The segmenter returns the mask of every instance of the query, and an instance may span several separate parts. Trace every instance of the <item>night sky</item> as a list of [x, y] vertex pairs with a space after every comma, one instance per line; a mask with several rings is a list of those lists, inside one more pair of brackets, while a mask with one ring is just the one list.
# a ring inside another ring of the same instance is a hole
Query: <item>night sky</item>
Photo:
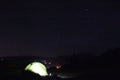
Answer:
[[50, 1], [38, 0], [11, 0], [7, 1], [3, 0], [4, 1], [0, 1], [0, 56], [31, 56], [31, 55], [36, 56], [52, 56], [67, 55], [75, 53], [80, 53], [78, 54], [87, 53], [94, 54], [98, 55], [109, 49], [114, 48], [119, 48], [120, 46], [120, 2], [110, 1], [104, 1], [100, 0], [96, 1], [90, 0], [79, 0], [79, 2], [71, 1], [67, 2], [57, 1], [58, 0], [54, 1], [48, 0]]

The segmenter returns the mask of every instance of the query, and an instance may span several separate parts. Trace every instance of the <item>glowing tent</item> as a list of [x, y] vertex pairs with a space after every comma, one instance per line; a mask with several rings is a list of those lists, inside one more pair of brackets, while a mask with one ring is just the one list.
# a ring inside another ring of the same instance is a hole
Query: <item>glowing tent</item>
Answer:
[[30, 63], [29, 65], [26, 65], [28, 66], [24, 69], [30, 71], [37, 74], [41, 76], [48, 76], [48, 74], [46, 68], [42, 63], [38, 62], [34, 62]]

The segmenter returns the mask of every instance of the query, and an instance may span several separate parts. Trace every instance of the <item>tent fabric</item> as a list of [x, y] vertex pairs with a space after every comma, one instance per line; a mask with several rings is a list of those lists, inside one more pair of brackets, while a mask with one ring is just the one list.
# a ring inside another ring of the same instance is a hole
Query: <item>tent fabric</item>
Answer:
[[37, 74], [41, 76], [48, 76], [47, 69], [46, 68], [42, 63], [38, 62], [33, 62], [29, 64], [28, 64], [25, 69], [26, 70], [30, 71]]

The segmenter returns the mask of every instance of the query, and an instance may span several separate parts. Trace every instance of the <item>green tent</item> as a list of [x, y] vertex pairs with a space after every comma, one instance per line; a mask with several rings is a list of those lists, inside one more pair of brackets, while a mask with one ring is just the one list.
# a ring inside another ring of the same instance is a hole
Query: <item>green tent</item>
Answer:
[[30, 71], [37, 74], [41, 76], [48, 76], [47, 69], [46, 68], [42, 63], [38, 62], [33, 62], [29, 64], [28, 64], [26, 68], [24, 69]]

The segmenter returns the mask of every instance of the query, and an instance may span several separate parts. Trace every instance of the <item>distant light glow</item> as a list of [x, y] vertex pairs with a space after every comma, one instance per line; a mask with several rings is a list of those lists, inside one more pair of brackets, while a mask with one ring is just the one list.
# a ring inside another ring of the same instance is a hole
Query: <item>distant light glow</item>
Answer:
[[56, 68], [59, 69], [60, 69], [62, 65], [56, 65]]
[[48, 63], [51, 64], [51, 62]]
[[52, 73], [49, 73], [49, 76], [52, 76]]
[[46, 68], [42, 63], [38, 62], [35, 62], [31, 63], [24, 69], [27, 70], [40, 75], [41, 76], [48, 76], [48, 74]]

